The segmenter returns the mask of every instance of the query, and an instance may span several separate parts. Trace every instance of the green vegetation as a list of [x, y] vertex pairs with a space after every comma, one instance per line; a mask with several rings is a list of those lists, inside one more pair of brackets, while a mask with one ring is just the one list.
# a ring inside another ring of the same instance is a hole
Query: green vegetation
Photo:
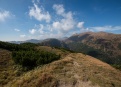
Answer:
[[20, 65], [24, 68], [31, 69], [39, 65], [41, 65], [49, 63], [60, 58], [60, 55], [57, 55], [54, 53], [49, 52], [45, 51], [40, 51], [36, 49], [37, 48], [35, 47], [39, 45], [31, 43], [15, 44], [4, 42], [0, 42], [0, 48], [6, 49], [12, 51], [12, 58], [16, 64]]
[[25, 87], [60, 87], [64, 87], [62, 86], [69, 87], [105, 87], [121, 87], [121, 77], [120, 79], [121, 74], [119, 70], [116, 70], [107, 64], [96, 59], [87, 55], [87, 56], [84, 55], [80, 53], [71, 53], [71, 54], [59, 60], [45, 66], [40, 67], [33, 69], [35, 70], [29, 71], [27, 72], [22, 75], [18, 78], [16, 78], [8, 83], [5, 87], [20, 87], [18, 86]]
[[121, 43], [120, 44], [119, 42], [118, 47], [121, 51]]
[[[0, 87], [19, 87], [17, 86], [26, 87], [26, 86], [33, 87], [40, 87], [38, 86], [47, 87], [52, 87], [61, 86], [65, 85], [70, 87], [71, 85], [74, 86], [78, 86], [82, 85], [85, 87], [85, 86], [90, 87], [90, 85], [94, 85], [94, 87], [98, 85], [102, 87], [113, 87], [113, 86], [117, 87], [121, 87], [120, 81], [121, 81], [120, 77], [121, 75], [119, 70], [115, 70], [107, 64], [87, 55], [82, 55], [84, 54], [78, 53], [70, 53], [72, 52], [63, 48], [54, 47], [40, 46], [39, 46], [35, 44], [28, 43], [18, 44], [13, 44], [4, 42], [0, 42], [3, 44], [0, 46], [4, 49], [0, 49], [0, 71], [1, 69], [0, 78]], [[103, 52], [99, 51], [100, 50], [93, 49], [90, 47], [86, 47], [86, 45], [82, 44], [83, 48], [81, 51], [85, 50], [85, 54], [87, 53], [88, 54], [92, 56], [96, 56], [102, 60], [104, 61], [108, 61], [108, 63], [110, 59], [108, 57], [102, 58], [104, 57]], [[118, 69], [120, 70], [121, 66], [117, 65], [112, 65]], [[49, 63], [55, 60], [59, 60], [52, 63]], [[120, 64], [120, 62], [116, 61], [115, 62], [115, 63]], [[120, 59], [121, 55], [117, 57]], [[60, 54], [62, 58], [60, 60]], [[38, 67], [36, 69], [36, 66], [40, 66]], [[30, 71], [24, 72], [27, 70], [28, 70]], [[3, 50], [6, 49], [8, 50]], [[110, 60], [113, 61], [115, 60]], [[29, 69], [34, 69], [32, 70]]]
[[121, 70], [121, 65], [117, 65], [116, 64], [112, 65], [114, 68]]
[[25, 51], [21, 50], [23, 51], [14, 51], [12, 54], [13, 60], [14, 60], [16, 64], [22, 65], [24, 67], [28, 67], [26, 68], [30, 69], [36, 66], [46, 64], [51, 62], [60, 58], [60, 55], [57, 55], [53, 53], [47, 52], [42, 51], [42, 52], [31, 50]]
[[101, 60], [102, 61], [103, 61], [111, 65], [115, 65], [117, 69], [118, 66], [118, 70], [120, 68], [121, 69], [119, 66], [121, 66], [121, 56], [113, 57], [113, 55], [111, 51], [105, 52], [104, 51], [100, 49], [96, 49], [92, 47], [88, 47], [90, 46], [84, 44], [80, 42], [70, 42], [72, 43], [68, 43], [68, 45], [71, 51], [72, 50], [77, 52], [81, 52], [81, 53], [89, 55]]
[[92, 47], [90, 47], [80, 42], [71, 42], [73, 43], [69, 43], [68, 45], [71, 51], [72, 50], [76, 52], [81, 52], [81, 53], [89, 55], [94, 57], [98, 57], [100, 54], [101, 56], [100, 51], [100, 50], [95, 49]]
[[6, 42], [4, 42], [0, 41], [0, 48], [6, 49], [10, 51], [14, 51], [25, 50], [32, 50], [36, 47], [34, 46], [39, 46], [37, 44], [31, 43], [26, 43], [18, 44], [14, 44]]

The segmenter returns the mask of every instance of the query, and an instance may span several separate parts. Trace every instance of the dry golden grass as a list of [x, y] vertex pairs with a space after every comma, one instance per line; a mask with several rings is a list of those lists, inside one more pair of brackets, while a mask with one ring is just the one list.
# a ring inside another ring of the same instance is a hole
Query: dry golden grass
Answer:
[[11, 76], [12, 74], [11, 75], [11, 70], [12, 66], [11, 68], [12, 63], [10, 54], [12, 54], [10, 52], [6, 50], [0, 49], [0, 85], [4, 85], [5, 84], [9, 81], [11, 80], [11, 78], [7, 76]]
[[1, 86], [8, 83], [9, 81], [13, 79], [13, 74], [14, 76], [13, 69], [13, 62], [11, 58], [11, 52], [10, 52], [6, 50], [0, 49], [0, 86]]
[[98, 60], [92, 57], [85, 55], [84, 55], [80, 53], [72, 53], [68, 55], [60, 60], [53, 62], [49, 64], [45, 65], [41, 67], [37, 67], [37, 68], [26, 73], [19, 77], [17, 77], [13, 80], [8, 83], [5, 87], [121, 87], [121, 72], [115, 69], [109, 65]]
[[16, 66], [13, 61], [11, 56], [11, 52], [7, 50], [1, 49], [0, 50], [0, 87], [2, 87], [12, 80], [16, 78], [17, 77], [18, 77], [24, 73], [22, 72], [20, 67]]

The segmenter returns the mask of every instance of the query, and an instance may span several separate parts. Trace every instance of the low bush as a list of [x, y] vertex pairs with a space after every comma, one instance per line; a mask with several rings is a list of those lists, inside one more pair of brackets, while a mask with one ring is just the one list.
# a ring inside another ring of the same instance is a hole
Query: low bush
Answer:
[[19, 51], [14, 51], [12, 54], [13, 60], [14, 60], [16, 64], [23, 65], [21, 66], [26, 67], [30, 69], [36, 67], [36, 66], [46, 64], [51, 62], [55, 60], [58, 60], [60, 57], [60, 55], [57, 55], [54, 53], [42, 51], [40, 52], [35, 50], [21, 51], [23, 50]]
[[60, 55], [57, 55], [54, 53], [49, 52], [45, 51], [41, 51], [41, 52], [36, 49], [35, 49], [38, 45], [33, 43], [29, 43], [15, 44], [10, 43], [6, 42], [4, 42], [0, 41], [0, 48], [8, 50], [12, 52], [12, 58], [16, 64], [18, 64], [22, 66], [23, 67], [28, 68], [26, 69], [31, 69], [39, 65], [41, 65], [49, 63], [60, 58]]

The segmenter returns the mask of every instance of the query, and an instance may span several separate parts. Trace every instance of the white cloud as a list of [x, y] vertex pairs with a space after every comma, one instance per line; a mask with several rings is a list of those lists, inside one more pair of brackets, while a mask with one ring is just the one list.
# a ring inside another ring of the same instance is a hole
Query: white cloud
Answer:
[[66, 32], [74, 28], [74, 26], [75, 22], [71, 19], [61, 19], [61, 21], [59, 21], [53, 22], [52, 26], [53, 24], [53, 28], [58, 29], [60, 29], [63, 33], [63, 31]]
[[93, 31], [90, 29], [89, 31], [89, 28], [85, 28], [84, 26], [84, 22], [78, 22], [77, 24], [77, 28], [79, 28], [79, 31], [77, 32], [84, 32]]
[[53, 8], [56, 12], [56, 14], [61, 16], [65, 18], [73, 19], [73, 15], [71, 11], [70, 11], [66, 13], [64, 8], [63, 5], [54, 4], [53, 7]]
[[50, 22], [51, 18], [51, 16], [47, 10], [47, 12], [43, 10], [45, 9], [43, 8], [39, 8], [37, 4], [34, 3], [34, 7], [31, 7], [30, 12], [29, 10], [29, 15], [30, 17], [34, 17], [36, 20], [40, 21], [45, 20], [46, 22]]
[[51, 24], [45, 24], [47, 25], [40, 24], [38, 30], [40, 34], [47, 34], [49, 37], [50, 34], [55, 32]]
[[44, 31], [41, 29], [38, 30], [40, 34], [44, 34]]
[[95, 27], [89, 27], [89, 29], [96, 31], [112, 31], [117, 30], [121, 30], [121, 26], [99, 26]]
[[26, 37], [26, 35], [24, 34], [19, 36], [22, 38]]
[[17, 29], [13, 29], [18, 32], [21, 30]]
[[10, 12], [8, 11], [0, 11], [0, 22], [3, 22], [4, 21], [11, 16]]
[[56, 12], [56, 14], [62, 17], [64, 17], [58, 21], [53, 22], [52, 26], [53, 26], [54, 29], [58, 29], [62, 31], [63, 32], [67, 32], [73, 29], [75, 25], [76, 22], [75, 21], [73, 18], [73, 15], [71, 11], [66, 13], [64, 8], [63, 5], [59, 5], [55, 4], [54, 6], [53, 4], [53, 8]]
[[33, 29], [29, 30], [30, 34], [35, 34], [36, 33], [36, 29]]
[[43, 28], [44, 30], [44, 25], [40, 24], [39, 26], [39, 30], [38, 30], [40, 34], [44, 34]]
[[64, 14], [65, 8], [64, 10], [63, 5], [59, 5], [55, 4], [54, 6], [53, 4], [53, 9], [56, 10], [57, 14], [62, 15]]
[[51, 33], [47, 32], [49, 33], [45, 32], [47, 33], [41, 34], [38, 36], [38, 39], [42, 39], [53, 38], [61, 38], [63, 35], [64, 34], [60, 32], [56, 33]]
[[53, 22], [53, 27], [57, 29], [61, 29], [61, 25], [60, 22], [56, 21], [58, 22]]
[[84, 22], [79, 22], [77, 25], [78, 28], [83, 28]]
[[86, 28], [82, 25], [84, 25], [84, 22], [79, 22], [77, 25], [77, 27], [81, 29], [80, 31], [83, 32], [92, 31], [93, 32], [98, 31], [96, 32], [101, 31], [112, 31], [121, 30], [121, 26], [102, 26], [88, 27]]
[[[34, 28], [31, 30], [28, 31], [32, 34], [30, 36], [33, 38], [41, 39], [52, 38], [60, 38], [64, 36], [72, 35], [73, 33], [74, 31], [74, 33], [81, 32], [80, 28], [82, 28], [84, 23], [85, 22], [77, 22], [75, 19], [72, 11], [66, 11], [64, 7], [62, 6], [64, 5], [59, 5], [55, 4], [54, 6], [53, 4], [53, 8], [55, 12], [54, 16], [51, 16], [53, 20], [50, 20], [52, 21], [46, 24], [40, 23], [42, 24], [37, 25], [35, 24]], [[40, 11], [44, 9], [40, 8], [37, 8], [39, 7], [35, 4], [34, 3], [34, 7], [31, 8], [31, 11], [35, 12], [33, 13], [31, 13], [31, 17], [37, 18], [35, 19], [42, 21], [40, 20], [44, 20], [47, 21], [44, 19], [39, 19], [39, 16], [37, 15], [42, 14], [42, 11]], [[34, 14], [37, 13], [35, 16], [32, 14]], [[83, 28], [86, 30], [88, 29]]]

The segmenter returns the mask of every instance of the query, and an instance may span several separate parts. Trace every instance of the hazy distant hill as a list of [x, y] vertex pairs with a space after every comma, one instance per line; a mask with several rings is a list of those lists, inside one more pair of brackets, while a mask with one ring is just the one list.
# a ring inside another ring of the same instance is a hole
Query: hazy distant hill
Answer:
[[10, 43], [12, 43], [19, 44], [28, 42], [33, 43], [39, 43], [43, 40], [31, 39], [30, 40], [22, 41], [10, 41]]

